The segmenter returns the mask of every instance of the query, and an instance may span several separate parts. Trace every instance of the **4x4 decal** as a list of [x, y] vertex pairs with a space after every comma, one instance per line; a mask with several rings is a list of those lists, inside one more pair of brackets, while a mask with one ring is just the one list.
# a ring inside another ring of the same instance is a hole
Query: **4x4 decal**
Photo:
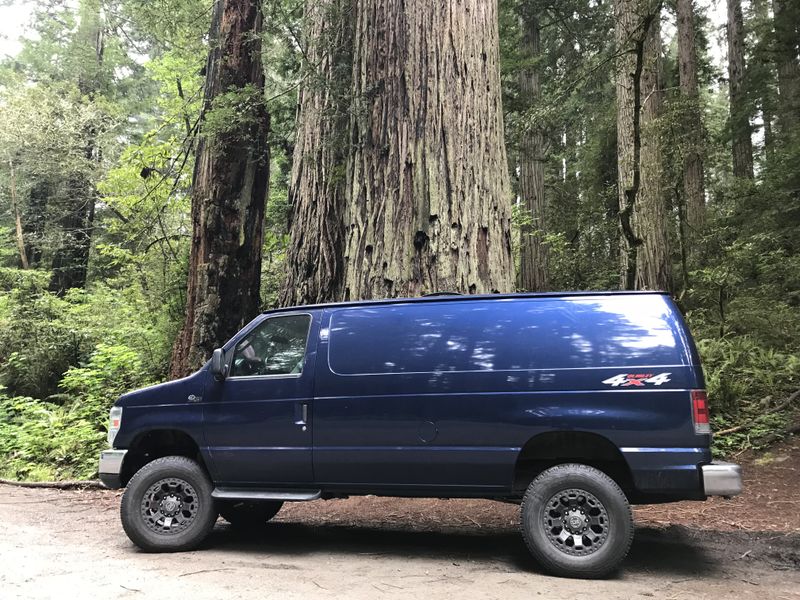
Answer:
[[646, 383], [658, 386], [662, 384], [670, 381], [669, 372], [665, 372], [657, 374], [649, 373], [619, 374], [605, 380], [601, 383], [617, 387], [646, 387]]

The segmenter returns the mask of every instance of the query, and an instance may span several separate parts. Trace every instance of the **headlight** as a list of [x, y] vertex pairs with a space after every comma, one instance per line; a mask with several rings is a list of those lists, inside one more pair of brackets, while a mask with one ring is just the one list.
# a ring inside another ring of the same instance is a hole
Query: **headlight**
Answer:
[[115, 406], [111, 408], [109, 418], [109, 425], [107, 438], [109, 446], [113, 447], [114, 440], [120, 428], [123, 410], [122, 407]]

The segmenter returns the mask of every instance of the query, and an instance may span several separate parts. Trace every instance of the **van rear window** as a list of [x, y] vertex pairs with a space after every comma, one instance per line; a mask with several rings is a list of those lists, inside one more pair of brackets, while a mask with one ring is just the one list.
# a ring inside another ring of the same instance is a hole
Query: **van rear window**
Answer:
[[664, 297], [658, 295], [494, 300], [468, 302], [416, 303], [339, 309], [331, 316], [328, 359], [331, 370], [341, 375], [529, 370], [599, 367], [659, 366], [691, 364], [682, 337], [681, 322]]

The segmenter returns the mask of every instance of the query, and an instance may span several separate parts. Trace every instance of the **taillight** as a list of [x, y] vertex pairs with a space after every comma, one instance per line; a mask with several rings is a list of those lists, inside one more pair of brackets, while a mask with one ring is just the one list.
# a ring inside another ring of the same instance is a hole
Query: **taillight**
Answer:
[[111, 408], [109, 418], [109, 426], [107, 438], [109, 446], [113, 447], [114, 440], [120, 428], [123, 410], [122, 407], [115, 406]]
[[707, 394], [705, 390], [692, 390], [691, 394], [693, 421], [696, 434], [711, 434], [709, 415], [707, 399]]

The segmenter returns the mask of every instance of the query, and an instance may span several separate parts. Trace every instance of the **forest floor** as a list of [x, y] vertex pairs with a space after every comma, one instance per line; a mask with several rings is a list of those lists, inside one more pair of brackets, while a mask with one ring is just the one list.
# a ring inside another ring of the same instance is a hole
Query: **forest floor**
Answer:
[[72, 491], [29, 489], [0, 485], [0, 598], [80, 598], [100, 595], [127, 598], [161, 597], [201, 599], [268, 598], [476, 598], [571, 597], [636, 598], [800, 598], [800, 439], [794, 438], [759, 456], [745, 455], [738, 458], [745, 468], [745, 492], [736, 499], [642, 507], [635, 510], [637, 529], [633, 547], [620, 573], [608, 580], [593, 582], [545, 577], [530, 557], [517, 531], [518, 506], [479, 500], [426, 500], [367, 497], [287, 505], [263, 532], [240, 532], [220, 520], [201, 551], [157, 556], [140, 552], [125, 537], [118, 518], [119, 492], [94, 490]]

